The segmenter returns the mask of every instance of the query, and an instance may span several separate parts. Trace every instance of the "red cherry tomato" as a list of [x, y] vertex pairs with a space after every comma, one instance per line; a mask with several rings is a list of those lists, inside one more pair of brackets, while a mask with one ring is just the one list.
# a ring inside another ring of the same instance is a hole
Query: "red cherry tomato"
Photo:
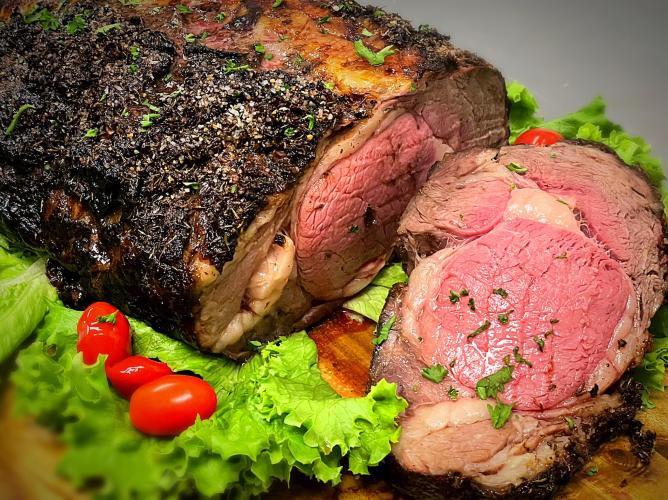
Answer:
[[203, 419], [207, 419], [214, 413], [217, 403], [217, 397], [211, 385], [198, 378], [185, 375], [167, 375], [144, 385], [138, 388], [133, 394], [130, 400], [130, 418], [133, 424], [139, 431], [152, 436], [176, 436], [194, 424], [198, 415]]
[[173, 373], [167, 364], [141, 356], [130, 356], [120, 361], [107, 369], [107, 375], [109, 380], [115, 389], [128, 400], [137, 388], [159, 378]]
[[108, 355], [105, 365], [107, 369], [131, 354], [130, 326], [126, 317], [113, 305], [102, 302], [96, 302], [87, 308], [83, 313], [77, 325], [77, 330], [79, 337], [76, 350], [83, 353], [83, 359], [86, 364], [95, 364], [98, 355], [104, 354]]
[[563, 141], [564, 137], [557, 132], [547, 129], [536, 128], [525, 131], [517, 138], [514, 144], [520, 144], [540, 146], [545, 146], [554, 144], [558, 142]]

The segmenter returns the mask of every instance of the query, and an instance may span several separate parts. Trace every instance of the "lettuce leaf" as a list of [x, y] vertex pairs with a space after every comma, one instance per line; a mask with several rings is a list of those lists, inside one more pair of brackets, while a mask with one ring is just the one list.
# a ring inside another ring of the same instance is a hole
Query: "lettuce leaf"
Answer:
[[357, 295], [343, 304], [343, 307], [368, 318], [375, 322], [379, 320], [381, 313], [393, 284], [408, 282], [408, 277], [404, 271], [402, 265], [398, 263], [392, 263], [383, 268], [369, 286], [368, 286]]
[[546, 121], [537, 115], [539, 107], [534, 97], [529, 90], [518, 82], [511, 82], [507, 87], [508, 98], [511, 104], [509, 116], [510, 134], [510, 140], [512, 144], [519, 135], [530, 128], [541, 127], [554, 130], [562, 134], [566, 139], [579, 139], [595, 141], [605, 144], [615, 151], [624, 162], [629, 165], [636, 165], [643, 169], [653, 184], [659, 187], [664, 177], [660, 160], [652, 156], [651, 148], [643, 138], [629, 135], [617, 124], [608, 119], [606, 115], [606, 105], [602, 97], [597, 97], [591, 102], [579, 110], [550, 121]]
[[76, 350], [76, 324], [80, 313], [59, 305], [53, 305], [36, 332], [36, 340], [19, 354], [12, 378], [16, 386], [16, 409], [19, 413], [33, 415], [42, 423], [59, 432], [63, 442], [68, 445], [59, 470], [77, 486], [99, 484], [96, 494], [101, 498], [154, 498], [196, 494], [214, 496], [224, 492], [233, 496], [250, 497], [265, 492], [275, 480], [289, 481], [292, 471], [296, 470], [325, 482], [336, 484], [340, 480], [344, 456], [352, 472], [365, 474], [386, 456], [400, 435], [396, 420], [407, 404], [396, 396], [396, 386], [383, 381], [374, 387], [366, 397], [343, 399], [319, 375], [316, 346], [304, 332], [270, 343], [245, 365], [200, 353], [181, 343], [160, 334], [141, 323], [133, 321], [135, 353], [162, 359], [176, 370], [186, 369], [200, 375], [214, 386], [219, 397], [218, 410], [209, 420], [200, 421], [174, 439], [158, 439], [144, 436], [134, 430], [128, 419], [128, 404], [109, 387], [101, 360], [95, 366], [85, 366]]
[[56, 295], [44, 272], [45, 264], [44, 260], [13, 247], [4, 237], [0, 235], [0, 324], [2, 328], [0, 332], [0, 363], [6, 360], [34, 330], [46, 313], [49, 303], [56, 299]]

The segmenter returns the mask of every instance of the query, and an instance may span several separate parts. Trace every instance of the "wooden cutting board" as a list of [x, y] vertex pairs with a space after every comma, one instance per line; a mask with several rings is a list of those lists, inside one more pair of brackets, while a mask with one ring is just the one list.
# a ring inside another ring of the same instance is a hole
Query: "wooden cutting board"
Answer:
[[[656, 409], [640, 413], [640, 419], [657, 434], [656, 451], [649, 466], [644, 466], [631, 454], [628, 439], [621, 438], [604, 446], [594, 458], [557, 497], [572, 500], [611, 499], [656, 499], [668, 498], [668, 393], [655, 395]], [[56, 473], [56, 466], [63, 449], [55, 436], [28, 419], [18, 419], [11, 416], [12, 388], [6, 384], [0, 402], [0, 500], [18, 500], [85, 499], [88, 495], [77, 491]], [[318, 347], [320, 368], [323, 376], [338, 393], [345, 397], [365, 395], [372, 352], [373, 323], [355, 318], [345, 313], [340, 313], [310, 333]], [[388, 486], [381, 481], [347, 475], [337, 488], [330, 488], [304, 480], [295, 482], [289, 492], [280, 484], [267, 497], [298, 499], [385, 500], [395, 498]], [[595, 465], [599, 473], [591, 477], [584, 473]]]

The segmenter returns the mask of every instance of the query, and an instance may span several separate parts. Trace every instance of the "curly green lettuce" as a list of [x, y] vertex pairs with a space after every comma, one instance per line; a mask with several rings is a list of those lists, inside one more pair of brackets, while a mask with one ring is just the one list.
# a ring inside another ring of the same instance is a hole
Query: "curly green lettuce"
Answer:
[[156, 332], [142, 323], [133, 322], [135, 354], [161, 358], [175, 370], [188, 370], [201, 376], [214, 386], [219, 398], [218, 410], [209, 420], [200, 421], [174, 439], [160, 439], [144, 436], [133, 429], [128, 417], [128, 404], [109, 387], [101, 361], [93, 366], [85, 366], [76, 350], [76, 323], [81, 313], [59, 305], [53, 305], [36, 332], [36, 340], [20, 353], [12, 379], [16, 386], [16, 411], [33, 416], [57, 432], [68, 447], [58, 470], [77, 486], [100, 485], [96, 492], [98, 498], [161, 498], [195, 493], [206, 497], [224, 493], [243, 498], [266, 492], [275, 480], [288, 481], [295, 470], [324, 482], [339, 483], [345, 456], [350, 471], [364, 475], [390, 453], [391, 445], [400, 437], [396, 420], [407, 404], [396, 396], [396, 387], [384, 381], [375, 386], [366, 397], [343, 399], [319, 375], [316, 346], [304, 332], [267, 344], [247, 363], [241, 366], [230, 361], [201, 353]]
[[368, 318], [375, 322], [379, 320], [381, 313], [393, 284], [408, 282], [408, 277], [404, 271], [402, 265], [398, 263], [392, 263], [383, 268], [370, 285], [357, 295], [344, 303], [343, 307]]

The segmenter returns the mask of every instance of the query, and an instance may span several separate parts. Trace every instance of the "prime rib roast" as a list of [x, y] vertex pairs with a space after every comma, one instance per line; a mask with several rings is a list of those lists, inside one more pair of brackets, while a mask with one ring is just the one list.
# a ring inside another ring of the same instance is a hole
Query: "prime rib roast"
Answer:
[[0, 122], [8, 131], [0, 136], [0, 219], [3, 226], [29, 245], [49, 254], [49, 275], [67, 303], [81, 306], [94, 299], [110, 300], [121, 309], [205, 350], [243, 357], [249, 341], [285, 333], [313, 319], [331, 303], [362, 290], [390, 256], [400, 215], [434, 164], [448, 152], [501, 145], [508, 136], [504, 82], [499, 72], [471, 53], [454, 48], [447, 37], [425, 27], [416, 30], [398, 16], [350, 1], [309, 0], [64, 2], [28, 2], [2, 1], [0, 32]]
[[[517, 146], [478, 148], [446, 157], [409, 205], [399, 224], [401, 253], [412, 271], [408, 284], [394, 287], [378, 327], [391, 326], [388, 340], [376, 349], [371, 380], [385, 378], [398, 384], [400, 392], [411, 404], [401, 419], [402, 436], [393, 450], [394, 478], [403, 478], [399, 486], [420, 496], [452, 498], [475, 496], [538, 498], [549, 496], [580, 467], [601, 442], [621, 433], [631, 434], [641, 454], [651, 449], [652, 435], [641, 431], [633, 417], [640, 406], [639, 385], [623, 375], [641, 360], [650, 342], [647, 326], [664, 298], [667, 268], [663, 209], [657, 193], [640, 171], [625, 165], [613, 153], [590, 143], [561, 142], [549, 147]], [[441, 383], [422, 377], [422, 370], [441, 365]]]

